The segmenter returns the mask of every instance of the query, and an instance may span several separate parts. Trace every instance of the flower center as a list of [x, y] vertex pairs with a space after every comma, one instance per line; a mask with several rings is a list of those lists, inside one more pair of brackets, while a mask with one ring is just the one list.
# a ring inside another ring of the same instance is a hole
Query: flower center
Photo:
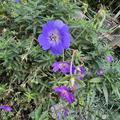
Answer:
[[67, 97], [68, 93], [66, 90], [65, 90], [62, 90], [62, 94], [66, 95]]
[[60, 69], [68, 67], [68, 64], [65, 63], [61, 63], [59, 66]]
[[59, 34], [60, 33], [56, 30], [54, 30], [50, 33], [49, 38], [50, 42], [58, 42], [60, 37]]

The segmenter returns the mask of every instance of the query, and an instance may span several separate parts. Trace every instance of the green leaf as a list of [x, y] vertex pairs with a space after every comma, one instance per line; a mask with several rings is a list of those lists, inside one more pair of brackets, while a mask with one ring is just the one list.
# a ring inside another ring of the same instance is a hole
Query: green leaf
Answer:
[[92, 79], [88, 82], [93, 83], [98, 83], [102, 82], [102, 78], [98, 77]]
[[4, 85], [0, 85], [0, 94], [1, 94], [6, 91], [6, 86]]
[[87, 85], [84, 83], [85, 82], [76, 78], [75, 79], [78, 83], [80, 85], [83, 87], [85, 87]]
[[60, 80], [61, 82], [64, 81], [70, 80], [71, 75], [70, 77], [70, 75], [67, 75]]
[[105, 84], [103, 84], [103, 87], [102, 87], [104, 95], [106, 102], [107, 105], [108, 103], [108, 92], [107, 88]]

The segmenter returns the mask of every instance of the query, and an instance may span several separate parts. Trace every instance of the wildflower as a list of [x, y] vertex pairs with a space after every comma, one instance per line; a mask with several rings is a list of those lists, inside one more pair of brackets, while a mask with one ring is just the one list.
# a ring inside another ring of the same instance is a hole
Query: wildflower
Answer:
[[[86, 71], [84, 66], [79, 66], [81, 67], [78, 67], [76, 73], [79, 74], [75, 77], [78, 78], [76, 79], [83, 80], [84, 75], [85, 77]], [[73, 92], [74, 91], [77, 91], [75, 90], [79, 88], [79, 85], [77, 81], [75, 79], [72, 87]]]
[[77, 76], [77, 79], [82, 80], [83, 80], [83, 77], [79, 76]]
[[[59, 112], [57, 112], [57, 120], [61, 120], [63, 115], [64, 115], [64, 117], [67, 117], [69, 113], [69, 110], [65, 108], [62, 109], [62, 112], [59, 111]], [[62, 114], [64, 114], [62, 115]]]
[[4, 105], [2, 106], [0, 106], [0, 109], [3, 109], [7, 111], [12, 111], [12, 108], [10, 106]]
[[73, 93], [79, 88], [79, 85], [77, 81], [74, 81], [74, 83], [72, 87], [71, 85], [71, 89]]
[[69, 110], [65, 108], [64, 109], [63, 107], [62, 112], [57, 112], [57, 120], [61, 120], [62, 119], [62, 115], [63, 113], [64, 117], [67, 117], [69, 113]]
[[69, 48], [71, 40], [72, 40], [72, 38], [69, 32], [69, 28], [68, 25], [64, 24], [61, 20], [57, 20], [53, 21], [47, 21], [47, 23], [43, 26], [42, 33], [39, 35], [38, 40], [39, 44], [42, 46], [43, 50], [47, 50], [50, 49], [53, 54], [59, 54], [63, 53], [64, 49], [65, 49]]
[[108, 55], [106, 58], [106, 59], [108, 62], [112, 62], [113, 60], [113, 59], [112, 55]]
[[19, 0], [15, 0], [16, 3], [19, 3], [21, 1]]
[[77, 70], [77, 74], [81, 74], [80, 75], [76, 77], [80, 80], [83, 80], [84, 75], [85, 77], [86, 71], [84, 66], [80, 66]]
[[99, 69], [97, 72], [97, 73], [98, 76], [102, 76], [104, 74], [104, 70], [103, 69]]
[[85, 74], [86, 70], [85, 70], [84, 66], [80, 66], [79, 69], [81, 74]]
[[75, 98], [72, 92], [71, 93], [67, 86], [59, 86], [52, 89], [57, 92], [58, 92], [60, 97], [66, 99], [68, 101], [66, 102], [73, 103], [75, 99]]
[[69, 113], [69, 110], [65, 108], [64, 109], [64, 116], [67, 117]]
[[62, 105], [64, 104], [56, 104], [51, 107], [52, 116], [53, 118], [57, 118], [57, 120], [61, 120], [63, 115], [65, 116], [63, 117], [67, 117], [69, 113], [69, 110], [64, 106]]
[[62, 116], [60, 112], [57, 112], [57, 120], [61, 120], [62, 118]]
[[[70, 73], [70, 62], [65, 61], [63, 62], [54, 62], [53, 67], [53, 71], [56, 72], [59, 70], [64, 74], [69, 73]], [[72, 72], [74, 72], [75, 66], [73, 64], [72, 68]]]

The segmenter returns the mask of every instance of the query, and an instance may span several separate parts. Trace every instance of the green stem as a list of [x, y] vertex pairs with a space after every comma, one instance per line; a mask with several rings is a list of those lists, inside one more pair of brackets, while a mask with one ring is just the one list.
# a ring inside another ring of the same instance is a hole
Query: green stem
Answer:
[[73, 64], [75, 51], [73, 49], [72, 60], [71, 58], [70, 70], [70, 75], [72, 75], [72, 64]]
[[63, 63], [64, 61], [64, 50], [63, 52]]

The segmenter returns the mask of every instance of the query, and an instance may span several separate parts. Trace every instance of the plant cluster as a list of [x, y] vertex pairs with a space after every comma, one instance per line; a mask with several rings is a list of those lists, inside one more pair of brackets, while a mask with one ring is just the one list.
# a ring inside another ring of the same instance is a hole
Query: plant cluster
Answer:
[[111, 28], [109, 30], [104, 22], [109, 15], [108, 11], [102, 8], [96, 13], [90, 9], [88, 5], [78, 0], [31, 0], [2, 0], [0, 7], [0, 35], [0, 95], [0, 120], [51, 120], [55, 119], [60, 120], [115, 120], [113, 119], [120, 120], [120, 114], [119, 116], [120, 108], [119, 103], [120, 101], [120, 61], [109, 44], [104, 41], [102, 35], [110, 32]]

